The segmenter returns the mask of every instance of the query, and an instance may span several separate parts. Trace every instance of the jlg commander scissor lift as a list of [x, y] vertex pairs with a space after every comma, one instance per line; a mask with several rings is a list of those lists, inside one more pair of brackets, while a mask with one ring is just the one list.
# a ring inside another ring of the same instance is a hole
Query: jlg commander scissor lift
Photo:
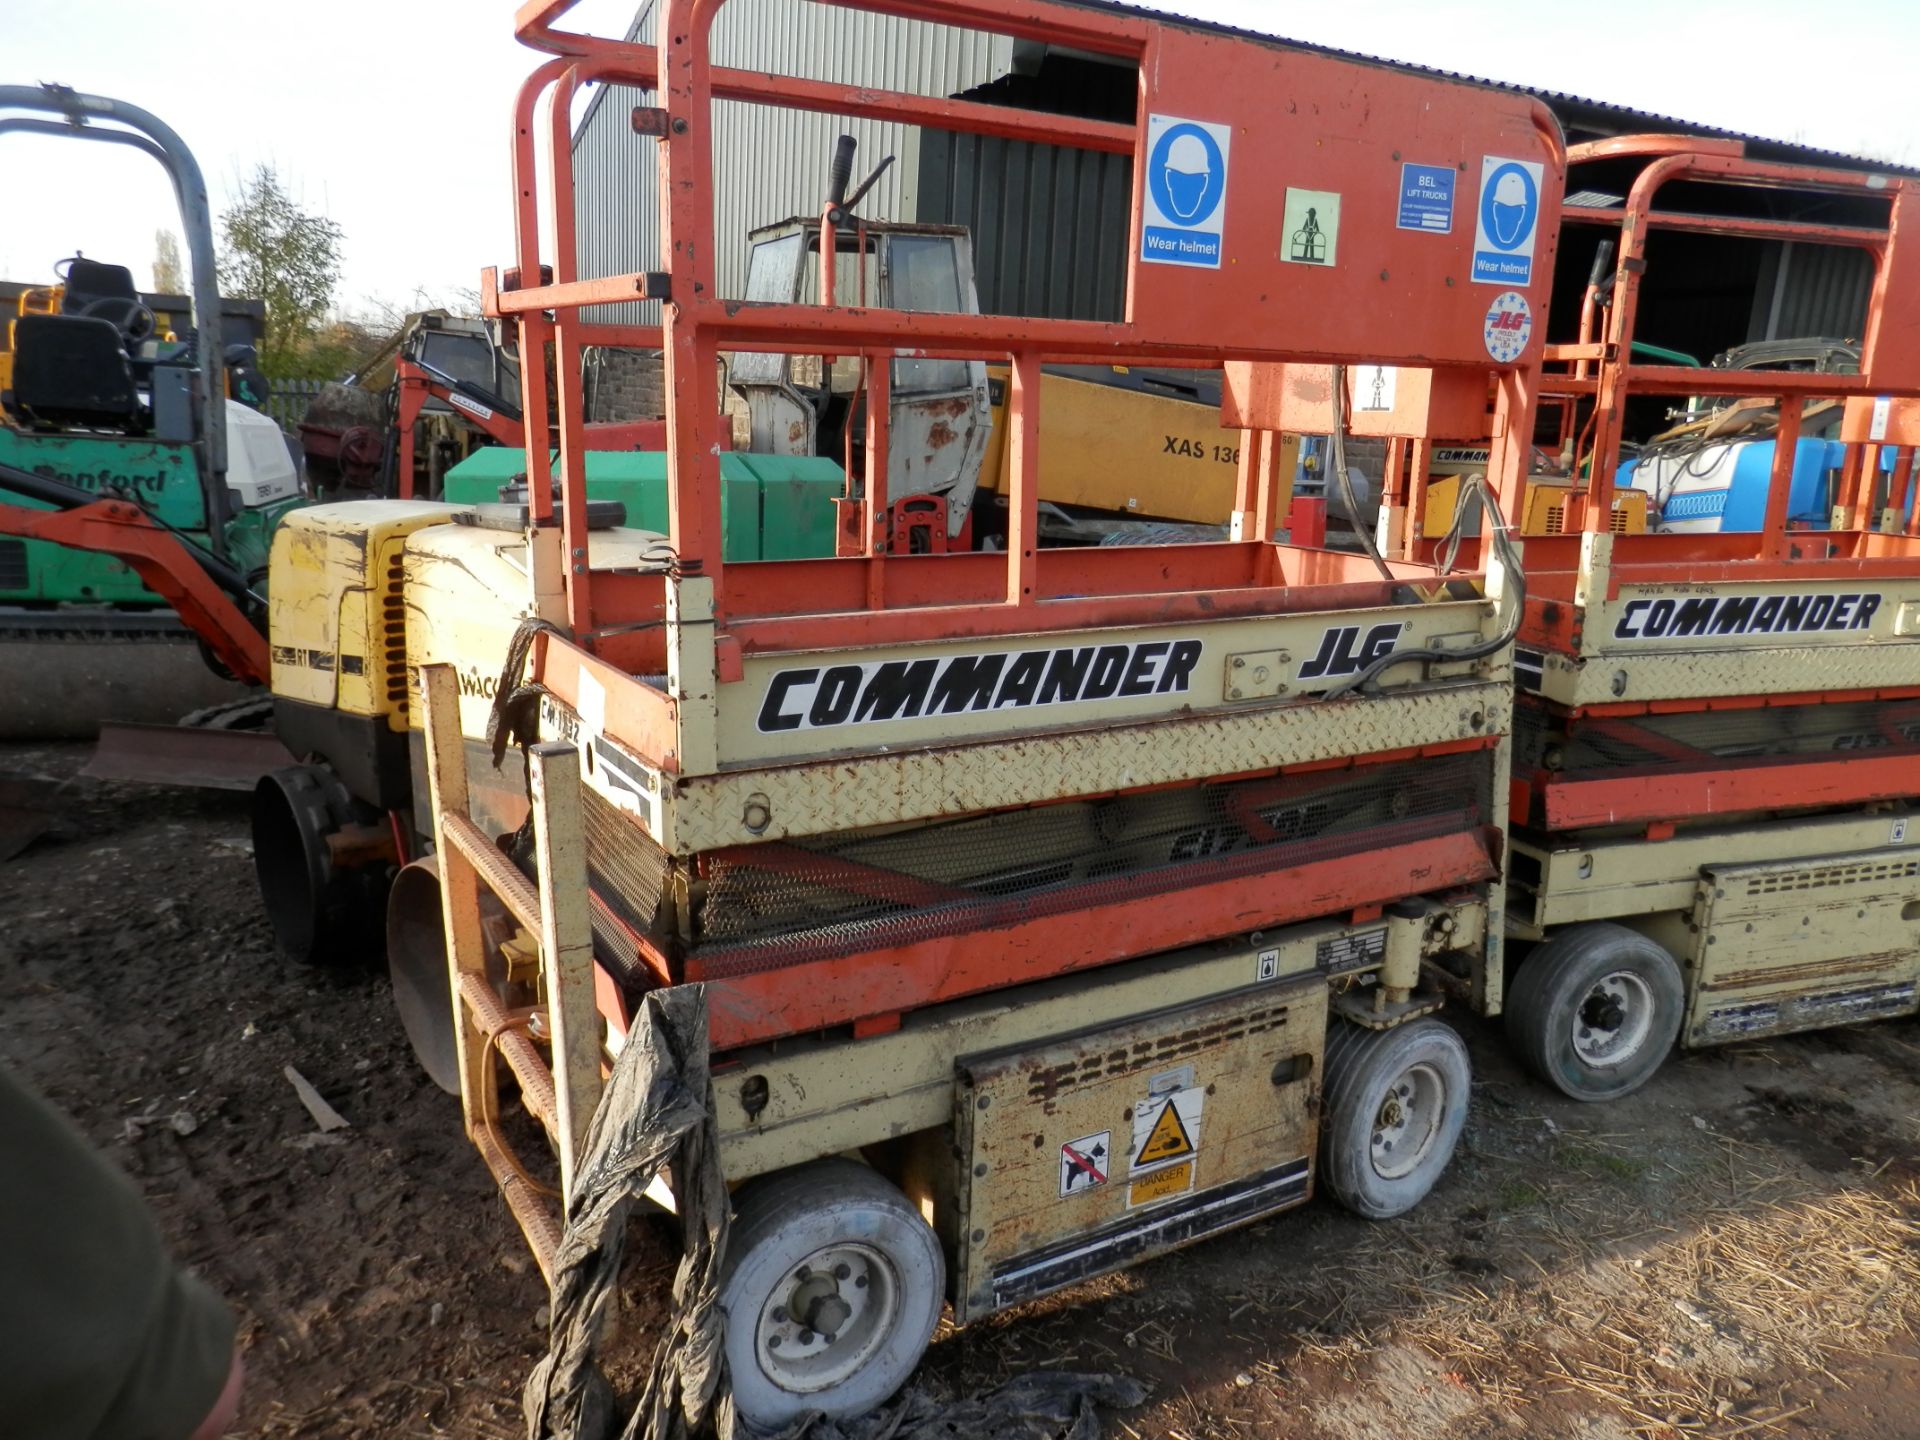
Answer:
[[[1512, 972], [1507, 1028], [1535, 1070], [1573, 1096], [1598, 1100], [1631, 1091], [1658, 1067], [1676, 1037], [1691, 1046], [1913, 1012], [1920, 971], [1920, 829], [1908, 829], [1920, 775], [1920, 520], [1908, 496], [1920, 361], [1920, 199], [1908, 179], [1752, 161], [1736, 143], [1667, 136], [1618, 139], [1572, 149], [1569, 163], [1632, 178], [1620, 209], [1568, 209], [1565, 219], [1619, 227], [1617, 271], [1588, 300], [1579, 343], [1548, 346], [1542, 393], [1576, 413], [1586, 480], [1580, 534], [1527, 541], [1527, 617], [1519, 648], [1509, 934], [1539, 942]], [[1706, 371], [1632, 360], [1651, 233], [1662, 230], [1868, 251], [1875, 269], [1858, 376], [1800, 372]], [[1631, 398], [1697, 395], [1772, 398], [1780, 412], [1763, 528], [1753, 532], [1613, 534], [1607, 526]], [[1787, 503], [1795, 469], [1830, 465], [1829, 448], [1803, 437], [1803, 417], [1836, 398], [1845, 405], [1830, 527], [1791, 528]]]
[[[1140, 113], [1124, 125], [716, 68], [708, 50], [718, 0], [669, 0], [657, 49], [558, 32], [563, 0], [521, 11], [520, 38], [554, 55], [522, 88], [517, 115], [518, 267], [483, 293], [559, 378], [561, 502], [550, 510], [546, 455], [532, 449], [527, 530], [432, 524], [406, 538], [407, 650], [424, 684], [433, 830], [467, 1125], [550, 1274], [557, 1224], [507, 1146], [491, 1058], [504, 1057], [553, 1141], [570, 1191], [603, 1071], [643, 991], [704, 985], [722, 1163], [737, 1207], [721, 1296], [734, 1396], [753, 1420], [865, 1410], [911, 1372], [948, 1298], [960, 1322], [1303, 1201], [1318, 1177], [1362, 1214], [1398, 1214], [1432, 1186], [1460, 1133], [1468, 1078], [1464, 1046], [1433, 1014], [1447, 990], [1499, 1008], [1500, 838], [1507, 787], [1511, 570], [1443, 578], [1428, 566], [1273, 545], [1279, 428], [1294, 379], [1328, 397], [1324, 365], [1362, 358], [1433, 366], [1432, 395], [1407, 400], [1406, 432], [1491, 431], [1495, 490], [1516, 497], [1533, 416], [1533, 346], [1516, 322], [1543, 303], [1564, 172], [1556, 125], [1536, 102], [1096, 5], [1016, 0], [862, 0], [860, 8], [1009, 34], [1137, 64]], [[715, 292], [714, 100], [853, 114], [1130, 155], [1136, 180], [1127, 320], [1117, 324], [730, 301]], [[887, 554], [886, 427], [868, 421], [862, 553], [815, 561], [722, 565], [714, 373], [733, 350], [867, 356], [867, 416], [885, 417], [891, 365], [949, 356], [1011, 366], [1009, 547], [1005, 553]], [[1040, 549], [1034, 489], [1044, 361], [1229, 366], [1242, 458], [1234, 542], [1158, 548]], [[665, 345], [669, 391], [671, 554], [639, 532], [595, 530], [585, 501], [578, 353], [587, 344]], [[658, 92], [633, 125], [660, 152], [665, 273], [592, 279], [575, 271], [568, 99], [595, 80]], [[488, 831], [512, 826], [511, 796], [468, 756], [501, 649], [462, 650], [488, 610], [550, 622], [531, 642], [525, 677], [545, 691], [531, 769], [533, 879], [503, 860]], [[1533, 168], [1531, 284], [1475, 284], [1472, 205], [1488, 157]], [[1403, 156], [1454, 172], [1461, 211], [1445, 234], [1396, 228]], [[533, 158], [536, 102], [548, 91], [557, 250], [541, 283]], [[666, 301], [664, 331], [585, 323], [579, 307], [644, 295]], [[524, 412], [546, 413], [549, 367], [523, 366]], [[1314, 208], [1323, 243], [1294, 260], [1286, 236]]]

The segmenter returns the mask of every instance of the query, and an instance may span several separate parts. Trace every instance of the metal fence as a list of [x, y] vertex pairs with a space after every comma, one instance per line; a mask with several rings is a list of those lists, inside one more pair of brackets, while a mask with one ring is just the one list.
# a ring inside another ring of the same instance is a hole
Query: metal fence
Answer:
[[278, 378], [269, 381], [269, 395], [264, 411], [290, 435], [295, 432], [312, 398], [320, 392], [326, 382], [317, 380]]

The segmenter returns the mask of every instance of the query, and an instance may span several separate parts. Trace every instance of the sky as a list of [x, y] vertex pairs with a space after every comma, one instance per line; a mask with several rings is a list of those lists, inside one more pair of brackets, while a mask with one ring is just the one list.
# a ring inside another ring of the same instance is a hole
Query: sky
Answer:
[[[511, 38], [512, 0], [335, 0], [323, 7], [213, 0], [66, 0], [59, 6], [0, 0], [0, 84], [55, 82], [141, 104], [179, 131], [200, 159], [217, 213], [257, 164], [271, 164], [303, 207], [331, 216], [345, 230], [341, 307], [353, 313], [426, 301], [458, 304], [488, 264], [506, 264], [512, 238], [507, 136], [516, 86], [538, 60]], [[1920, 55], [1920, 5], [1910, 0], [1743, 0], [1610, 0], [1600, 5], [1494, 0], [1311, 0], [1157, 0], [1151, 7], [1356, 51], [1625, 105], [1688, 120], [1920, 167], [1920, 107], [1898, 70], [1870, 58]], [[8, 134], [0, 199], [0, 279], [45, 280], [53, 261], [76, 251], [130, 265], [139, 284], [149, 284], [157, 227], [177, 228], [174, 199], [157, 163], [123, 148]], [[594, 34], [623, 31], [636, 0], [585, 0], [576, 13]], [[1848, 42], [1871, 52], [1847, 62]]]

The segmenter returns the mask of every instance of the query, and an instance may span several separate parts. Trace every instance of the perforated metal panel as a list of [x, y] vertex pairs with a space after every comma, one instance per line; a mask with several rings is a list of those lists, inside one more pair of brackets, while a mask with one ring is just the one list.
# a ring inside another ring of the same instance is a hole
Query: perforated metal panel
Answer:
[[1491, 815], [1492, 755], [1484, 753], [1032, 807], [912, 828], [889, 827], [713, 852], [703, 859], [704, 894], [698, 905], [696, 955], [708, 977], [718, 978], [1003, 925], [1280, 869], [1486, 825]]
[[1570, 778], [1628, 770], [1651, 773], [1723, 768], [1729, 762], [1787, 758], [1920, 755], [1920, 701], [1906, 700], [1772, 706], [1625, 717], [1585, 717], [1566, 726], [1534, 705], [1521, 705], [1516, 712], [1516, 763], [1525, 770], [1545, 766]]
[[1685, 1038], [1696, 1045], [1844, 1024], [1910, 1013], [1920, 1000], [1920, 855], [1880, 851], [1788, 862], [1709, 867], [1701, 873], [1694, 910], [1693, 947], [1688, 957], [1693, 993]]
[[1179, 1010], [1166, 1010], [1023, 1050], [960, 1058], [954, 1124], [962, 1191], [953, 1224], [956, 1314], [963, 1322], [1302, 1202], [1311, 1192], [1327, 1002], [1324, 980], [1314, 976]]

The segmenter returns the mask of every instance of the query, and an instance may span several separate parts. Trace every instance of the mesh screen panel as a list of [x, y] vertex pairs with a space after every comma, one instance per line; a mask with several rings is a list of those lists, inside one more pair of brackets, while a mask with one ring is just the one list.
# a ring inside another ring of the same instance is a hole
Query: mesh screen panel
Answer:
[[582, 785], [581, 790], [589, 878], [595, 904], [593, 919], [597, 955], [629, 987], [640, 977], [642, 963], [633, 936], [643, 936], [664, 948], [663, 896], [668, 872], [668, 858], [634, 819], [625, 815], [590, 787]]
[[1920, 700], [1804, 704], [1628, 717], [1587, 717], [1574, 721], [1566, 734], [1542, 708], [1523, 704], [1516, 715], [1516, 769], [1553, 768], [1570, 778], [1633, 769], [1653, 773], [1723, 768], [1740, 762], [1862, 755], [1920, 755]]
[[717, 978], [993, 927], [1285, 868], [1477, 827], [1489, 823], [1492, 755], [1480, 753], [1044, 806], [913, 827], [890, 827], [712, 852], [706, 858], [695, 953], [706, 975]]

